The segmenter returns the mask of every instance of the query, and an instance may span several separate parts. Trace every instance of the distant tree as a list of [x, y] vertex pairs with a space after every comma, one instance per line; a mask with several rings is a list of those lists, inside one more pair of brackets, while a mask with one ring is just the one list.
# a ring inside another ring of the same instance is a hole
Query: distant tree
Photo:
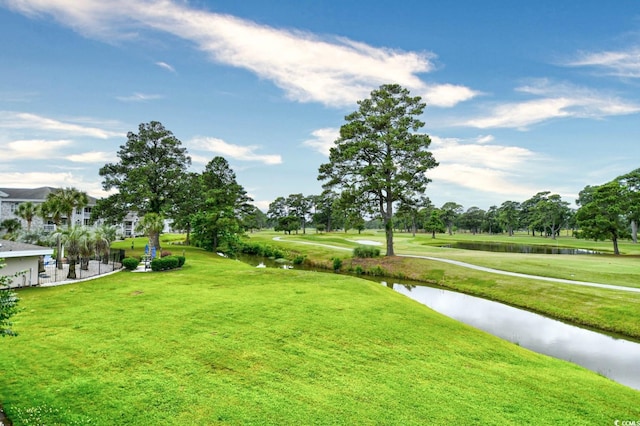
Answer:
[[311, 197], [307, 197], [300, 193], [296, 194], [291, 194], [286, 198], [285, 202], [288, 207], [289, 213], [297, 217], [298, 217], [304, 235], [306, 233], [306, 229], [307, 217], [310, 215], [313, 204], [313, 201]]
[[243, 227], [251, 232], [265, 228], [267, 225], [267, 217], [265, 213], [257, 207], [251, 206], [250, 211], [244, 216], [243, 221]]
[[441, 214], [441, 219], [445, 222], [447, 229], [448, 234], [452, 235], [453, 226], [456, 220], [463, 212], [463, 206], [457, 203], [453, 202], [447, 202], [440, 208]]
[[436, 233], [442, 233], [446, 231], [446, 226], [441, 216], [442, 212], [438, 209], [432, 209], [430, 213], [429, 219], [425, 222], [425, 231], [432, 233], [432, 238], [436, 239]]
[[628, 202], [629, 209], [627, 213], [627, 217], [630, 223], [631, 229], [631, 235], [633, 243], [637, 245], [638, 239], [638, 225], [640, 222], [640, 168], [616, 178], [626, 191], [629, 204]]
[[121, 221], [129, 211], [136, 211], [141, 215], [152, 213], [165, 215], [171, 212], [170, 207], [178, 197], [178, 193], [181, 189], [182, 178], [191, 162], [191, 160], [181, 142], [158, 121], [139, 124], [138, 133], [128, 132], [126, 145], [121, 145], [117, 154], [120, 160], [116, 163], [109, 163], [99, 169], [99, 173], [103, 178], [102, 186], [106, 190], [117, 189], [118, 192], [106, 198], [99, 200], [92, 216], [107, 218], [113, 221]]
[[535, 236], [538, 231], [541, 235], [544, 231], [544, 224], [537, 205], [551, 192], [547, 191], [543, 191], [537, 193], [537, 194], [521, 203], [520, 218], [520, 223], [532, 232], [532, 236]]
[[538, 200], [533, 209], [537, 223], [546, 231], [548, 235], [555, 239], [564, 225], [566, 224], [571, 214], [571, 210], [568, 202], [563, 201], [560, 195], [556, 194], [550, 194], [549, 191], [537, 193]]
[[501, 223], [507, 230], [509, 236], [514, 236], [514, 229], [519, 225], [520, 213], [521, 208], [520, 203], [513, 201], [504, 201], [498, 209], [498, 219]]
[[[0, 275], [0, 336], [16, 336], [17, 334], [11, 328], [13, 324], [9, 319], [19, 312], [18, 305], [18, 299], [17, 294], [9, 290], [8, 287], [12, 281], [12, 277], [3, 275]], [[5, 267], [4, 259], [0, 258], [0, 270]]]
[[499, 220], [499, 212], [497, 206], [493, 205], [486, 211], [484, 216], [483, 223], [481, 228], [483, 232], [487, 232], [490, 234], [495, 234], [503, 232], [503, 229]]
[[424, 192], [429, 181], [425, 172], [439, 165], [428, 150], [431, 141], [428, 135], [417, 133], [425, 124], [417, 118], [423, 113], [426, 104], [421, 102], [421, 97], [411, 97], [408, 90], [396, 84], [389, 84], [372, 91], [370, 98], [358, 101], [359, 109], [345, 117], [346, 123], [340, 128], [340, 137], [335, 142], [335, 146], [330, 149], [329, 162], [320, 166], [318, 179], [325, 182], [324, 189], [337, 188], [361, 194], [358, 198], [365, 200], [367, 210], [380, 216], [384, 223], [386, 236], [387, 256], [394, 256], [393, 233], [393, 220], [394, 203], [415, 198]]
[[280, 196], [275, 199], [269, 204], [267, 213], [267, 217], [274, 228], [280, 219], [289, 216], [289, 210], [288, 205], [284, 197]]
[[485, 215], [485, 211], [475, 206], [469, 208], [460, 216], [459, 221], [460, 226], [465, 229], [469, 230], [472, 234], [478, 233], [481, 227], [484, 220]]
[[141, 232], [148, 236], [150, 248], [154, 247], [159, 254], [160, 246], [160, 242], [159, 238], [164, 228], [164, 218], [162, 215], [155, 213], [146, 213], [138, 223], [136, 231]]
[[274, 228], [275, 231], [283, 231], [287, 234], [291, 234], [292, 231], [296, 231], [300, 229], [300, 221], [298, 217], [293, 215], [278, 218], [278, 222]]
[[428, 197], [421, 196], [414, 199], [408, 199], [401, 201], [396, 211], [396, 217], [403, 219], [408, 226], [406, 228], [411, 230], [413, 236], [415, 236], [418, 226], [419, 219], [421, 216], [421, 210], [426, 209], [430, 211], [433, 209], [433, 205]]
[[579, 229], [575, 236], [579, 238], [588, 238], [596, 240], [612, 239], [614, 254], [619, 255], [618, 239], [629, 236], [628, 223], [626, 214], [629, 210], [627, 194], [625, 189], [619, 181], [615, 180], [600, 186], [587, 187], [581, 192], [577, 203], [580, 207], [576, 213], [576, 221]]
[[331, 232], [334, 226], [333, 221], [335, 213], [335, 204], [337, 201], [339, 196], [336, 192], [329, 190], [325, 190], [319, 195], [313, 197], [313, 204], [314, 212], [312, 216], [317, 231], [320, 231], [319, 227], [321, 224], [324, 228], [321, 230], [323, 231]]
[[31, 202], [23, 202], [18, 205], [15, 212], [16, 215], [27, 222], [27, 232], [30, 232], [33, 220], [37, 215], [38, 210], [36, 205]]

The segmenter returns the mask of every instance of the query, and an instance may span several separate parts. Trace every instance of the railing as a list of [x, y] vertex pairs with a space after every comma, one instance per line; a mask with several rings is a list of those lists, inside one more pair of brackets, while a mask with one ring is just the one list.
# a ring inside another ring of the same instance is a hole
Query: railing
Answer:
[[120, 270], [123, 267], [121, 262], [124, 257], [124, 250], [112, 250], [108, 258], [104, 258], [97, 256], [81, 259], [75, 264], [75, 271], [76, 279], [69, 278], [69, 272], [70, 264], [64, 261], [58, 266], [55, 261], [42, 265], [38, 277], [38, 285], [43, 286], [56, 285], [64, 282], [68, 283]]

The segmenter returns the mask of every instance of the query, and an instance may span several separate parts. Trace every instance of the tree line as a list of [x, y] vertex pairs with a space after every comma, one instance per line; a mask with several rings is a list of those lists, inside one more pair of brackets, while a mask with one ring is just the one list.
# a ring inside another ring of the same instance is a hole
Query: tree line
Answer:
[[[506, 201], [485, 211], [475, 206], [465, 209], [453, 200], [436, 208], [426, 194], [429, 171], [439, 165], [429, 149], [431, 141], [428, 135], [420, 131], [425, 124], [418, 119], [427, 104], [397, 84], [386, 84], [372, 91], [369, 98], [358, 101], [358, 109], [345, 117], [338, 139], [330, 150], [329, 161], [318, 168], [318, 180], [323, 182], [323, 193], [316, 195], [292, 194], [275, 198], [266, 214], [255, 207], [225, 158], [216, 155], [200, 173], [188, 172], [192, 160], [180, 141], [159, 122], [140, 123], [138, 133], [128, 132], [126, 143], [118, 151], [119, 162], [105, 164], [99, 171], [105, 191], [116, 191], [107, 198], [99, 199], [91, 217], [112, 224], [121, 223], [128, 213], [135, 212], [140, 219], [139, 228], [149, 234], [154, 246], [159, 247], [159, 235], [166, 219], [171, 219], [174, 228], [186, 232], [187, 242], [211, 250], [225, 249], [237, 245], [245, 232], [267, 226], [285, 232], [306, 232], [307, 226], [313, 226], [317, 232], [379, 227], [385, 230], [387, 255], [394, 255], [393, 232], [397, 231], [438, 233], [459, 231], [513, 234], [517, 229], [555, 239], [562, 229], [573, 229], [576, 237], [613, 240], [615, 254], [619, 253], [617, 240], [630, 237], [637, 243], [637, 225], [640, 214], [640, 168], [600, 186], [586, 186], [580, 193], [575, 210], [559, 195], [545, 190], [522, 202]], [[55, 211], [47, 212], [55, 218]]]

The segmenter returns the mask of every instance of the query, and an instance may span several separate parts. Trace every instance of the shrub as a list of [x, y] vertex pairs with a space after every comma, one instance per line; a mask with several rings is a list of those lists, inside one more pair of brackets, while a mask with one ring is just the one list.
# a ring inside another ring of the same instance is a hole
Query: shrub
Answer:
[[342, 265], [342, 259], [335, 257], [331, 260], [333, 261], [333, 267], [334, 271], [337, 271], [341, 269]]
[[359, 265], [357, 265], [354, 270], [354, 272], [358, 275], [362, 275], [364, 272], [363, 268]]
[[161, 257], [167, 257], [172, 255], [173, 254], [169, 251], [163, 250], [161, 253]]
[[179, 268], [183, 266], [186, 260], [186, 257], [184, 256], [176, 256], [176, 257], [178, 260], [178, 266]]
[[137, 258], [127, 257], [122, 260], [122, 264], [126, 269], [130, 271], [135, 270], [140, 262]]
[[377, 276], [384, 276], [386, 275], [386, 271], [380, 266], [378, 265], [372, 268], [368, 271], [370, 275]]
[[306, 255], [298, 255], [293, 259], [292, 263], [295, 265], [301, 265], [304, 261], [306, 259]]
[[160, 258], [156, 258], [151, 261], [151, 267], [152, 271], [162, 271], [174, 269], [178, 268], [180, 265], [180, 256], [175, 256], [171, 255], [166, 257]]
[[177, 256], [168, 256], [163, 258], [164, 264], [164, 268], [165, 270], [178, 268], [179, 262]]
[[368, 246], [359, 246], [353, 249], [353, 255], [354, 257], [363, 258], [369, 258], [378, 257], [380, 254], [380, 249], [376, 247]]

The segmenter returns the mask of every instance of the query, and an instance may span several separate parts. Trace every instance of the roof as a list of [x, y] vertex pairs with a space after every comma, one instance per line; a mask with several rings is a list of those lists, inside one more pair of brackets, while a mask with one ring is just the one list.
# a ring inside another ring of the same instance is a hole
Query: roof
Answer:
[[49, 255], [53, 254], [53, 249], [36, 245], [0, 239], [0, 258], [26, 257], [31, 256]]
[[8, 194], [4, 193], [5, 192], [0, 191], [0, 197], [8, 197]]
[[[24, 201], [33, 201], [40, 202], [46, 200], [47, 195], [61, 188], [50, 187], [44, 186], [46, 187], [32, 188], [0, 188], [0, 196], [5, 192], [7, 200]], [[91, 196], [88, 196], [89, 204], [96, 204], [97, 199]]]

